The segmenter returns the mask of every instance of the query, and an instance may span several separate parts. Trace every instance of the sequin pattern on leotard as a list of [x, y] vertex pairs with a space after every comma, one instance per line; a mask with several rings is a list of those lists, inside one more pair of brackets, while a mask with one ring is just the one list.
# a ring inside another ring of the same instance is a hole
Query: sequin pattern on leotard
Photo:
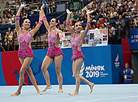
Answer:
[[23, 31], [19, 34], [18, 39], [19, 43], [20, 41], [19, 51], [18, 49], [18, 54], [19, 58], [23, 58], [23, 59], [27, 57], [34, 57], [34, 54], [32, 50], [29, 46], [30, 42], [31, 44], [32, 36], [30, 32], [25, 33], [27, 34], [25, 35]]
[[50, 30], [49, 34], [48, 32], [48, 41], [49, 45], [48, 49], [47, 56], [51, 57], [55, 57], [61, 55], [63, 55], [64, 57], [64, 55], [61, 49], [55, 46], [55, 42], [59, 39], [59, 35], [58, 37], [57, 32], [58, 31], [56, 28], [55, 33], [54, 31], [52, 35]]
[[84, 55], [83, 56], [82, 51], [78, 51], [78, 45], [81, 41], [83, 39], [80, 39], [80, 33], [75, 39], [75, 33], [74, 36], [72, 38], [72, 49], [73, 51], [72, 60], [75, 60], [79, 58], [83, 58], [83, 60], [85, 60]]

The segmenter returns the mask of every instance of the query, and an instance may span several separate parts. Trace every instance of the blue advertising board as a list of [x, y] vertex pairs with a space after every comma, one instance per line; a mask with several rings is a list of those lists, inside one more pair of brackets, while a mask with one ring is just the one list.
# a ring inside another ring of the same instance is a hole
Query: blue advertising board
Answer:
[[[86, 47], [82, 47], [82, 51], [85, 57], [85, 61], [83, 63], [81, 68], [80, 75], [84, 77], [90, 81], [95, 83], [96, 84], [106, 84], [119, 83], [120, 77], [120, 73], [122, 72], [123, 66], [123, 59], [122, 46], [120, 45], [107, 45], [109, 46], [104, 46]], [[3, 56], [2, 60], [0, 60], [1, 65], [0, 68], [0, 78], [3, 80], [0, 80], [1, 85], [18, 85], [17, 75], [19, 77], [20, 63], [18, 60], [18, 52], [10, 52], [4, 53], [2, 51]], [[62, 63], [61, 70], [63, 77], [63, 83], [64, 85], [75, 84], [75, 80], [72, 76], [72, 62], [71, 58], [72, 54], [72, 49], [70, 48], [65, 48], [63, 49], [62, 50], [64, 54], [64, 55]], [[33, 50], [35, 57], [30, 65], [32, 69], [37, 82], [40, 85], [45, 85], [46, 83], [43, 74], [41, 70], [42, 63], [47, 53], [47, 49], [42, 49], [38, 50]], [[56, 85], [58, 84], [57, 77], [55, 69], [55, 64], [53, 63], [49, 66], [48, 70], [50, 75], [50, 80], [52, 85]], [[24, 76], [26, 77], [26, 82], [29, 86], [30, 84], [29, 78], [28, 76]], [[11, 58], [11, 65], [7, 65], [7, 63], [4, 63]], [[14, 58], [12, 53], [14, 53], [14, 56], [17, 56], [15, 57]], [[11, 67], [11, 71], [6, 71], [10, 69]], [[16, 65], [19, 63], [19, 65], [17, 66], [13, 66]], [[10, 79], [12, 76], [12, 82], [11, 79]], [[81, 84], [85, 84], [83, 83], [81, 82]], [[11, 66], [12, 64], [12, 68]]]
[[129, 30], [130, 36], [130, 48], [131, 50], [135, 50], [138, 49], [138, 29], [137, 28], [135, 29], [131, 29]]

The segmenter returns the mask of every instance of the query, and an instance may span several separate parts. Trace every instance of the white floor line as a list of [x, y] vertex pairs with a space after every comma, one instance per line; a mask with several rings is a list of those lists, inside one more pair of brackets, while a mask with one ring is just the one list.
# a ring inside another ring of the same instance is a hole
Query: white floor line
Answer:
[[75, 101], [78, 102], [94, 102], [99, 101], [110, 100], [114, 100], [123, 99], [132, 98], [136, 98], [137, 97], [138, 99], [138, 96], [128, 96], [126, 97], [122, 97], [110, 98], [105, 98], [101, 99], [91, 100], [79, 101]]

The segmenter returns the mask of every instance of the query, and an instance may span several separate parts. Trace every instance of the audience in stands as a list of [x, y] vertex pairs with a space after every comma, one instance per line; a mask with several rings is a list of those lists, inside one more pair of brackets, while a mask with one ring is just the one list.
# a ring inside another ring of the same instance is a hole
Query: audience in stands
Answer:
[[[70, 25], [73, 27], [74, 27], [74, 23], [80, 20], [81, 21], [83, 21], [83, 25], [87, 24], [86, 23], [86, 18], [87, 18], [86, 14], [88, 10], [93, 10], [94, 12], [90, 15], [91, 17], [91, 25], [90, 29], [98, 29], [102, 27], [108, 27], [109, 33], [109, 44], [112, 43], [112, 44], [117, 42], [115, 41], [117, 38], [120, 39], [126, 36], [126, 29], [130, 28], [130, 27], [133, 28], [138, 28], [138, 17], [136, 17], [138, 14], [138, 0], [112, 0], [114, 2], [109, 2], [110, 0], [81, 0], [81, 2], [83, 2], [86, 7], [83, 9], [82, 10], [82, 14], [78, 14], [78, 12], [74, 10]], [[15, 10], [11, 10], [10, 5], [10, 4], [14, 4], [17, 5], [16, 8], [17, 10], [21, 2], [23, 2], [30, 3], [27, 8], [23, 10], [21, 16], [22, 18], [26, 18], [30, 15], [37, 14], [37, 11], [39, 8], [42, 0], [21, 0], [23, 1], [18, 0], [14, 1], [15, 0], [11, 0], [11, 2], [6, 2], [5, 9], [2, 16], [1, 17], [0, 23], [4, 23], [2, 24], [9, 23], [14, 23], [15, 21]], [[54, 12], [56, 12], [57, 7], [56, 6], [56, 2], [53, 0], [47, 0], [47, 2], [49, 5], [47, 11], [47, 13]], [[65, 32], [67, 31], [66, 26], [66, 22], [62, 22], [64, 23], [59, 25], [59, 29], [60, 29]], [[17, 38], [15, 33], [13, 39]], [[10, 35], [8, 34], [8, 32], [5, 37]], [[131, 22], [132, 23], [127, 24], [129, 23], [127, 22]], [[45, 42], [46, 41], [42, 42], [45, 43]], [[70, 0], [66, 0], [68, 1]], [[132, 25], [128, 25], [130, 24]], [[89, 3], [91, 4], [88, 4]]]

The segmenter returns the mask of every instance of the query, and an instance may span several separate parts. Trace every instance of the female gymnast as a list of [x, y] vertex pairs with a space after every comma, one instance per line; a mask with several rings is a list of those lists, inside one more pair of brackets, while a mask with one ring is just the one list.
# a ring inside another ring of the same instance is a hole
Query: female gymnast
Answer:
[[43, 4], [41, 9], [43, 16], [42, 18], [45, 26], [48, 32], [48, 43], [49, 45], [47, 54], [43, 61], [42, 65], [42, 69], [44, 77], [46, 81], [47, 85], [44, 90], [42, 90], [43, 92], [46, 91], [46, 90], [51, 88], [50, 80], [49, 76], [48, 67], [53, 63], [51, 62], [55, 61], [55, 67], [57, 75], [59, 86], [59, 92], [58, 90], [59, 94], [61, 92], [63, 92], [62, 87], [63, 79], [61, 71], [61, 67], [62, 61], [64, 55], [62, 51], [59, 47], [59, 42], [60, 38], [65, 44], [67, 42], [64, 38], [62, 34], [62, 31], [57, 29], [56, 27], [58, 24], [58, 23], [57, 19], [53, 18], [52, 20], [51, 18], [50, 24], [51, 25], [49, 25], [46, 17], [43, 10], [44, 6], [44, 4]]
[[79, 94], [79, 90], [80, 82], [81, 81], [89, 85], [90, 89], [90, 93], [91, 93], [93, 89], [94, 83], [92, 83], [83, 77], [79, 75], [80, 70], [83, 62], [85, 59], [83, 54], [82, 53], [81, 48], [84, 38], [88, 31], [90, 26], [90, 13], [92, 12], [88, 11], [87, 12], [87, 25], [83, 33], [81, 35], [80, 33], [82, 29], [82, 26], [80, 22], [76, 22], [75, 24], [74, 31], [73, 29], [70, 25], [70, 21], [69, 23], [71, 13], [68, 9], [66, 10], [68, 15], [67, 16], [66, 24], [68, 29], [71, 33], [72, 41], [72, 47], [73, 53], [72, 57], [73, 63], [73, 76], [76, 80], [76, 88], [74, 92], [73, 93], [69, 93], [69, 95], [77, 95]]
[[21, 93], [21, 89], [23, 85], [24, 81], [24, 74], [26, 70], [29, 75], [31, 81], [36, 89], [38, 95], [41, 95], [40, 91], [37, 85], [36, 80], [34, 76], [31, 68], [30, 65], [33, 59], [34, 55], [34, 54], [31, 48], [31, 41], [33, 37], [33, 36], [39, 29], [42, 24], [42, 14], [40, 10], [39, 15], [39, 22], [35, 28], [30, 31], [29, 28], [30, 30], [30, 21], [29, 19], [25, 19], [23, 22], [22, 26], [24, 27], [22, 29], [20, 26], [19, 19], [20, 13], [22, 9], [23, 8], [27, 5], [23, 4], [21, 4], [21, 6], [19, 8], [15, 18], [16, 20], [15, 25], [16, 23], [17, 37], [18, 35], [19, 47], [18, 53], [19, 59], [22, 65], [20, 71], [19, 86], [16, 92], [10, 96], [17, 96]]

